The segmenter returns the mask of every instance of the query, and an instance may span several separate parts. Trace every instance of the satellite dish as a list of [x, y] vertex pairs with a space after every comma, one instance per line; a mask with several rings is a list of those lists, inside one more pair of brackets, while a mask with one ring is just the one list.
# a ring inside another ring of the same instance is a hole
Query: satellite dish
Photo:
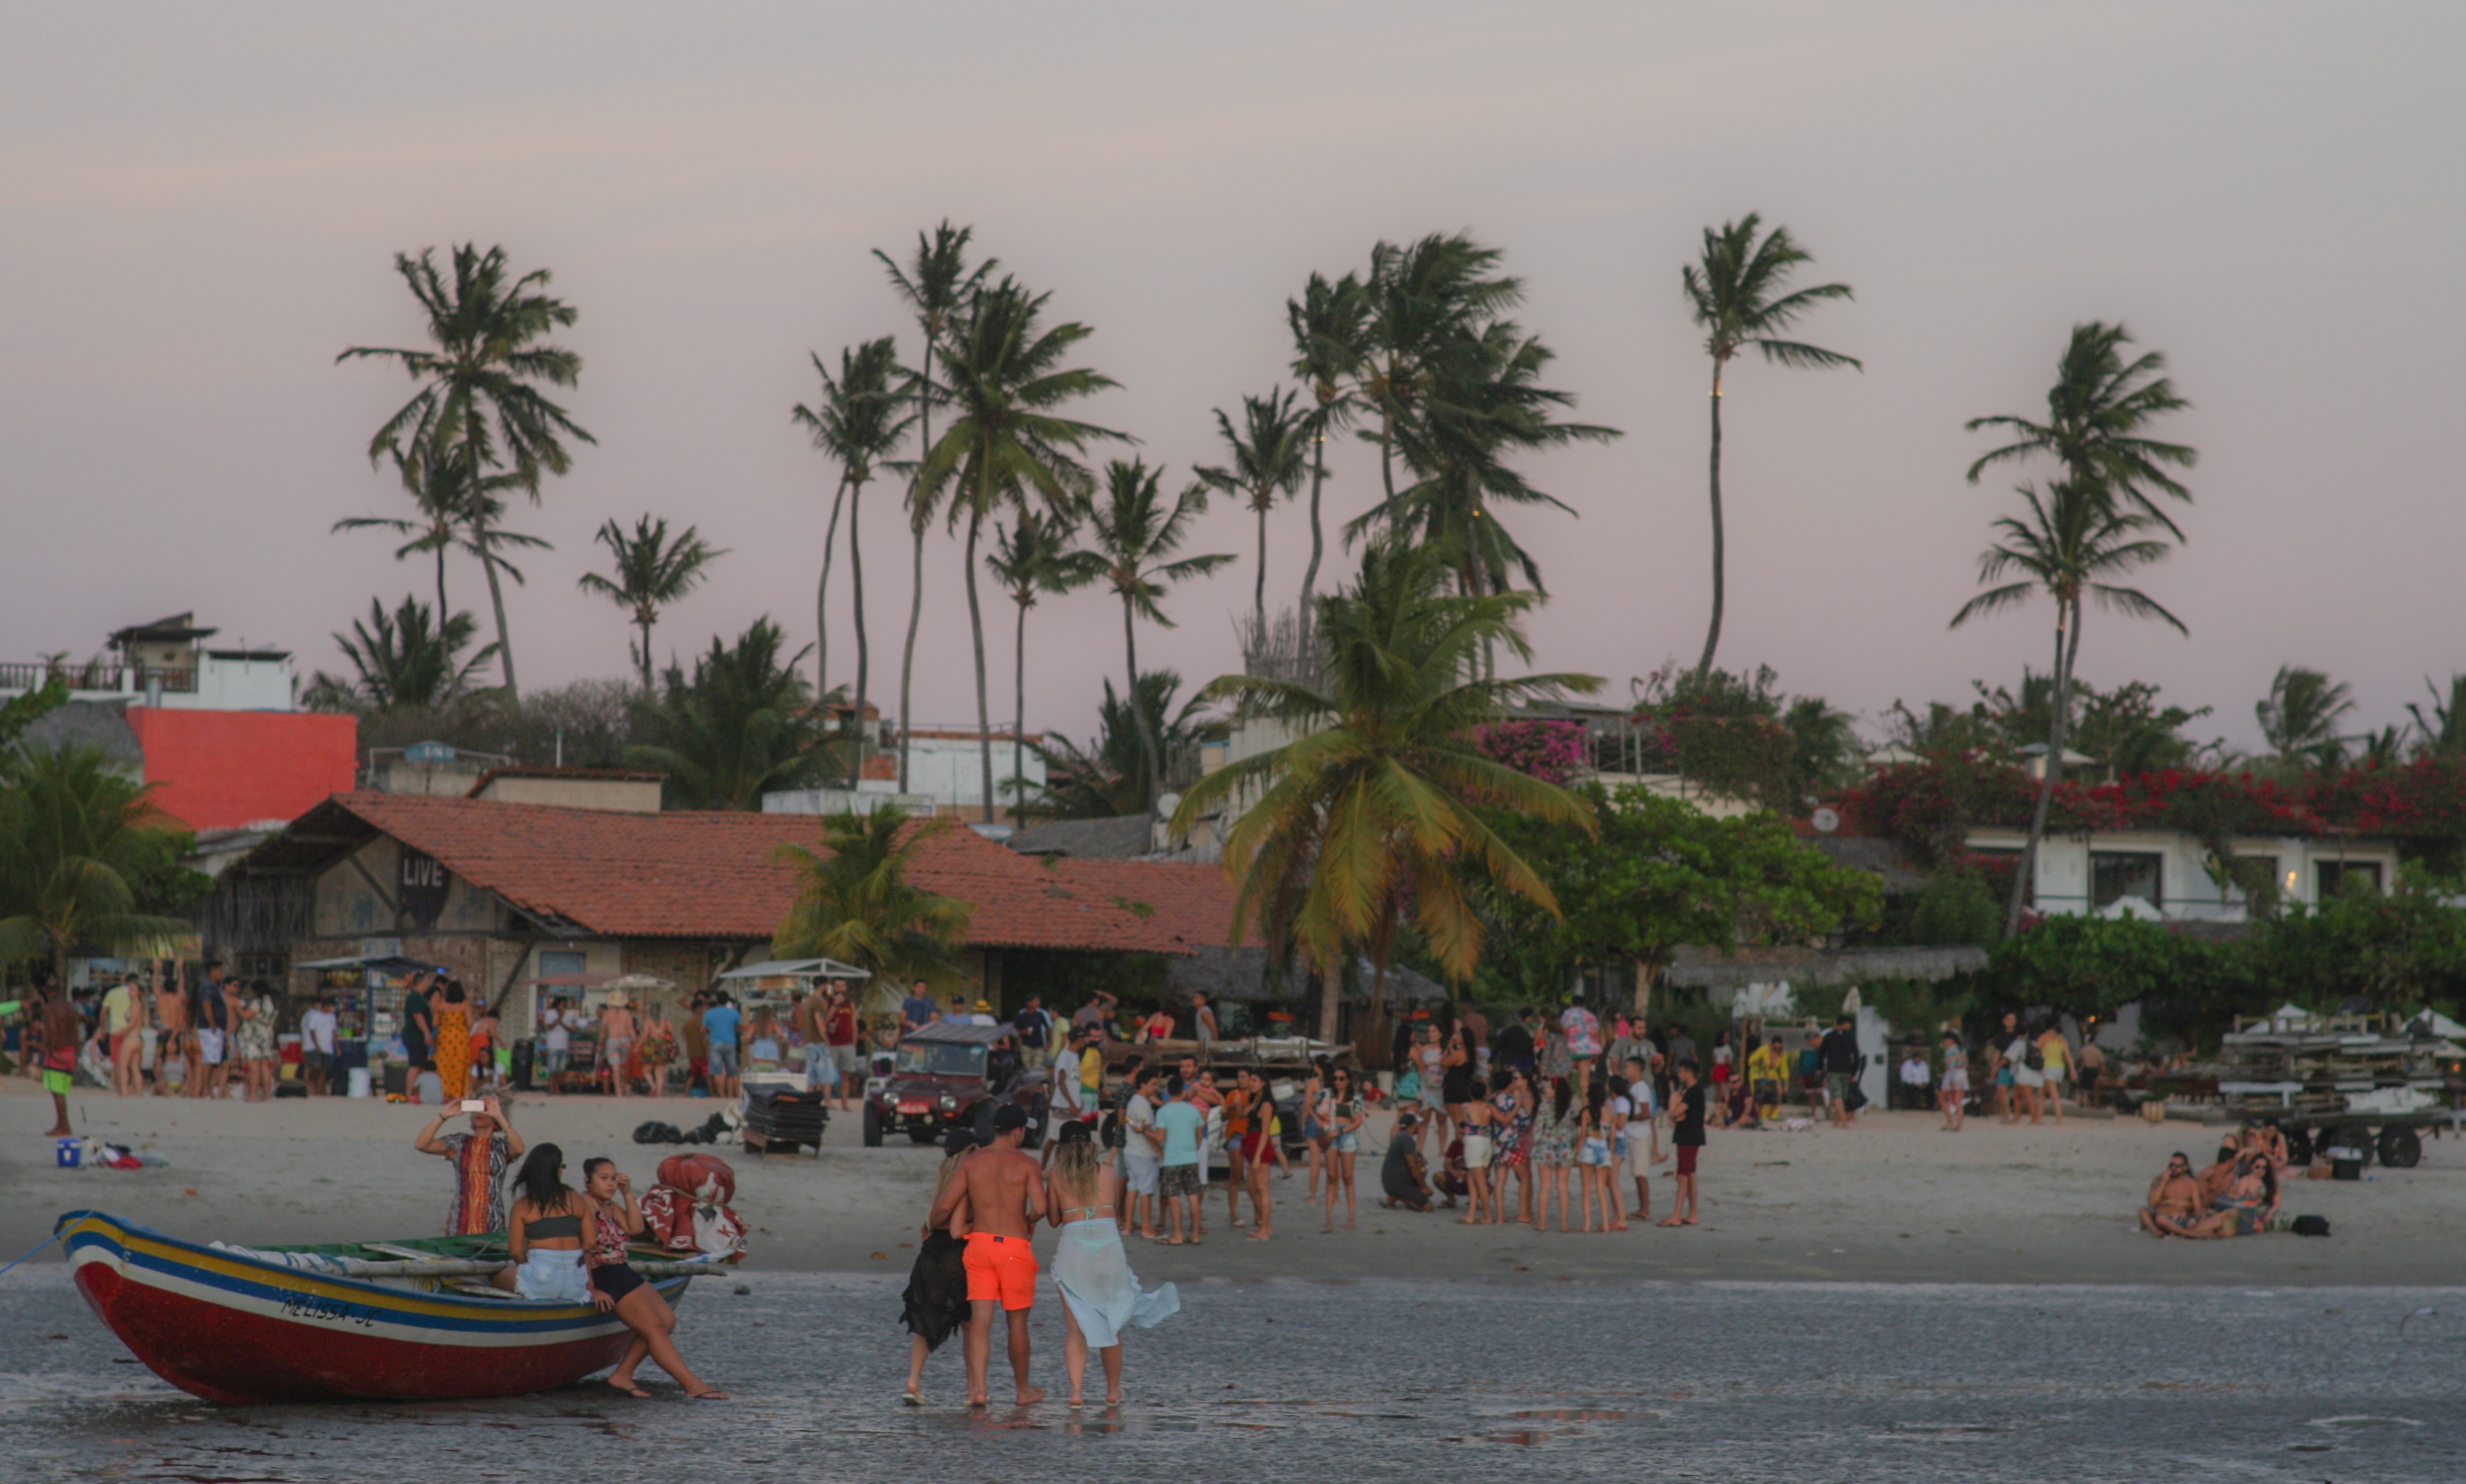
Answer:
[[1155, 810], [1157, 818], [1170, 821], [1177, 813], [1182, 801], [1182, 796], [1177, 792], [1169, 792], [1160, 796], [1156, 801]]
[[1827, 834], [1834, 833], [1839, 829], [1841, 821], [1838, 812], [1830, 806], [1820, 806], [1811, 813], [1811, 823], [1817, 832]]

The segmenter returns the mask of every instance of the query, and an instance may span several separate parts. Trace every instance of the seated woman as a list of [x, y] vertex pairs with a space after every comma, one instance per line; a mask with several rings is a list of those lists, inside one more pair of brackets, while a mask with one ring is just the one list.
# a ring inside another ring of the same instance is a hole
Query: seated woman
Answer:
[[2278, 1207], [2278, 1189], [2269, 1159], [2262, 1155], [2246, 1155], [2235, 1161], [2231, 1181], [2213, 1203], [2210, 1215], [2201, 1224], [2209, 1234], [2220, 1236], [2244, 1236], [2263, 1233]]
[[672, 1340], [677, 1316], [665, 1298], [630, 1266], [626, 1245], [629, 1238], [645, 1236], [648, 1226], [635, 1201], [629, 1179], [617, 1171], [612, 1159], [602, 1157], [585, 1161], [586, 1189], [596, 1217], [593, 1243], [589, 1249], [590, 1279], [595, 1301], [602, 1310], [613, 1310], [635, 1336], [607, 1383], [612, 1389], [639, 1401], [650, 1396], [635, 1383], [635, 1369], [646, 1356], [661, 1365], [693, 1400], [727, 1400], [728, 1394], [702, 1382], [684, 1361]]
[[519, 1194], [508, 1219], [508, 1243], [515, 1265], [495, 1274], [494, 1283], [526, 1298], [578, 1303], [598, 1300], [584, 1255], [595, 1236], [595, 1208], [586, 1196], [564, 1183], [561, 1149], [546, 1142], [532, 1148], [515, 1176], [514, 1185]]

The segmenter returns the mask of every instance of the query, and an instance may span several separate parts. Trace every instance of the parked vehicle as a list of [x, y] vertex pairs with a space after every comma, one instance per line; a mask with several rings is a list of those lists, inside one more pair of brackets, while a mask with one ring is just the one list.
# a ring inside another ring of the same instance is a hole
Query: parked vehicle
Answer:
[[1013, 1032], [1007, 1024], [988, 1026], [941, 1023], [907, 1034], [895, 1050], [892, 1073], [877, 1085], [869, 1085], [862, 1115], [863, 1144], [878, 1148], [890, 1134], [903, 1133], [919, 1145], [936, 1142], [953, 1128], [967, 1128], [990, 1139], [996, 1112], [1004, 1102], [1020, 1106], [1029, 1118], [1028, 1147], [1037, 1147], [1043, 1137], [1046, 1111], [1041, 1081], [1024, 1070], [1006, 1042]]

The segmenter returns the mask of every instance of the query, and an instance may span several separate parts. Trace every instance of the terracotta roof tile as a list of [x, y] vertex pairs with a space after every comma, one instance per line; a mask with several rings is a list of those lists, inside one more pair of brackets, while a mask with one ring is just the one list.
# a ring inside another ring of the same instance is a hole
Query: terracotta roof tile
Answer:
[[[1134, 913], [1146, 908], [1145, 920], [1191, 948], [1234, 946], [1230, 940], [1237, 888], [1219, 865], [1050, 856], [1052, 873], [1101, 900], [1128, 903]], [[1265, 946], [1254, 922], [1245, 934], [1244, 946]]]
[[[597, 934], [633, 937], [770, 938], [794, 900], [795, 871], [773, 859], [778, 844], [818, 844], [821, 821], [811, 816], [720, 812], [631, 813], [359, 791], [332, 800], [371, 826], [436, 857], [456, 874], [534, 913], [565, 919]], [[920, 887], [969, 902], [975, 908], [966, 940], [973, 946], [1190, 953], [1182, 931], [1206, 921], [1208, 910], [1184, 908], [1185, 885], [1157, 892], [1175, 902], [1174, 911], [1141, 915], [1111, 898], [1147, 899], [1115, 882], [1053, 871], [963, 827], [938, 834], [920, 850], [911, 880]], [[1222, 920], [1229, 924], [1229, 887]]]

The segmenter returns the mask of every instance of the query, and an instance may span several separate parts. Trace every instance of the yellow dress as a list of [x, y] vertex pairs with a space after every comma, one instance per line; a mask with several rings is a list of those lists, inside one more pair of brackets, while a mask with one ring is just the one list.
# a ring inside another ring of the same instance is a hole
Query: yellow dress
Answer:
[[445, 1099], [454, 1101], [465, 1098], [471, 1068], [469, 1038], [470, 1016], [468, 1006], [438, 1001], [436, 1006], [437, 1039], [435, 1061]]

